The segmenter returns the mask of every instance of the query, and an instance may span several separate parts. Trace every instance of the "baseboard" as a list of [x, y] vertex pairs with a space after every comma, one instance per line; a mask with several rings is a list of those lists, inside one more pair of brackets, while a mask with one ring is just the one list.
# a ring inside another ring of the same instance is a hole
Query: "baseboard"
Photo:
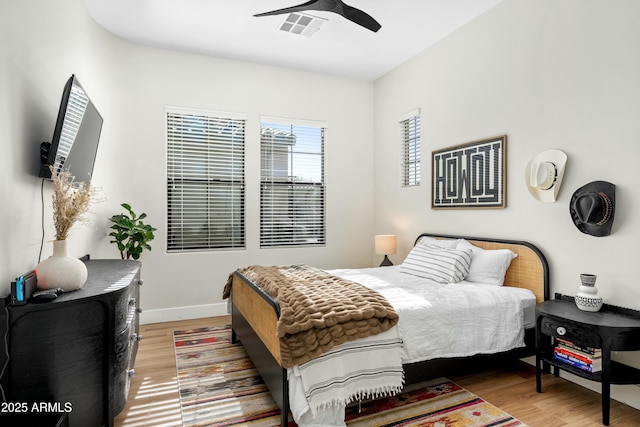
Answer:
[[223, 303], [192, 306], [171, 308], [164, 309], [144, 310], [140, 315], [140, 323], [144, 324], [159, 323], [173, 321], [195, 319], [228, 315], [228, 303]]
[[[640, 410], [640, 396], [638, 392], [639, 388], [637, 385], [615, 385], [611, 385], [611, 398], [619, 402], [629, 405], [629, 406]], [[587, 380], [562, 370], [560, 372], [560, 377], [601, 394], [601, 383]], [[525, 358], [521, 360], [534, 366], [535, 366], [535, 356]], [[542, 385], [542, 390], [544, 393], [544, 379]]]

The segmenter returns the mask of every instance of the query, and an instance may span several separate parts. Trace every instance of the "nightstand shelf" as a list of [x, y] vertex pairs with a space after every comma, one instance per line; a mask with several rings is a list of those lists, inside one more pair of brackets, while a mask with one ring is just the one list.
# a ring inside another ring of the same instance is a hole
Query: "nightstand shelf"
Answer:
[[[610, 370], [611, 368], [611, 377], [608, 384], [640, 384], [640, 370], [611, 360]], [[559, 361], [553, 357], [541, 356], [541, 360], [544, 362], [580, 377], [597, 382], [602, 382], [602, 371], [591, 373]]]
[[[542, 392], [541, 376], [543, 365], [547, 364], [553, 366], [556, 377], [560, 369], [586, 379], [602, 383], [602, 423], [609, 426], [610, 412], [610, 384], [640, 384], [640, 370], [611, 360], [611, 351], [640, 351], [640, 311], [605, 304], [599, 312], [588, 312], [578, 309], [572, 297], [556, 294], [555, 299], [541, 303], [536, 306], [536, 392]], [[602, 349], [602, 370], [592, 373], [570, 365], [554, 358], [553, 353], [557, 338], [568, 340], [580, 346]]]

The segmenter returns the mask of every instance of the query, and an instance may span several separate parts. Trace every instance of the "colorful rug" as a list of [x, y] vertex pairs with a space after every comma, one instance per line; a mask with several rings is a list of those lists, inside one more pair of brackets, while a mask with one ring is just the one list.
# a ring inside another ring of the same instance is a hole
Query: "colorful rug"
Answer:
[[[177, 373], [183, 423], [183, 427], [262, 426], [279, 426], [280, 412], [241, 344], [230, 343], [230, 326], [222, 326], [174, 332]], [[523, 423], [444, 377], [410, 387], [397, 396], [354, 404], [347, 408], [345, 419], [349, 427], [394, 426], [463, 427], [527, 427]], [[291, 421], [288, 427], [295, 427], [295, 423]]]

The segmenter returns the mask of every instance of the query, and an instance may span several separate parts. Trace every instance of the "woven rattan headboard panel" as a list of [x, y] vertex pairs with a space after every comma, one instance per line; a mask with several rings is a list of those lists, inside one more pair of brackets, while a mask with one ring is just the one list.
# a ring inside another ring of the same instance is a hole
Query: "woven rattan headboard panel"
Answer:
[[429, 233], [423, 233], [416, 239], [416, 243], [423, 236], [427, 236], [442, 239], [466, 239], [474, 245], [487, 250], [504, 249], [509, 249], [519, 255], [511, 263], [505, 277], [505, 286], [511, 286], [529, 289], [535, 294], [538, 303], [548, 299], [550, 295], [549, 286], [549, 281], [548, 264], [544, 255], [536, 246], [528, 242], [496, 239], [483, 238], [448, 235], [441, 235]]

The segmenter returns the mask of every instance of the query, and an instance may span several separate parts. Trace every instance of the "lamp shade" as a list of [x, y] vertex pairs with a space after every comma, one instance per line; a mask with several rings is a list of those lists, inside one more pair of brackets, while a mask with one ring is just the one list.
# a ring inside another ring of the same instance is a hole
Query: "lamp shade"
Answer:
[[375, 235], [375, 253], [379, 255], [388, 255], [395, 254], [397, 249], [396, 248], [396, 235]]

